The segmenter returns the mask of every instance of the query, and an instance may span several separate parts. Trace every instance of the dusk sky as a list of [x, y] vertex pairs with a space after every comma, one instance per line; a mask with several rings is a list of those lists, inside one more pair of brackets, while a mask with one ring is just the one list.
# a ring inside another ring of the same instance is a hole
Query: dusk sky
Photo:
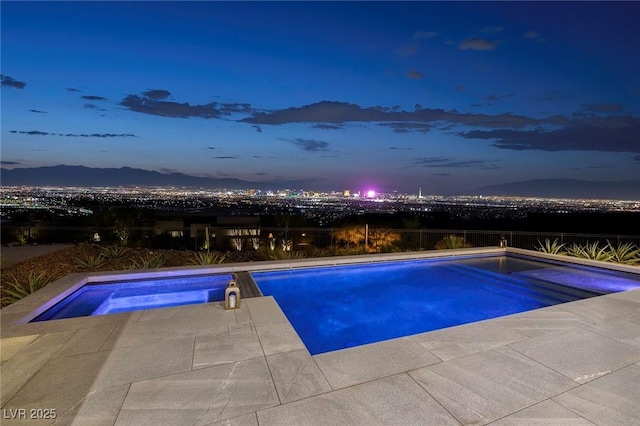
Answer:
[[432, 194], [469, 190], [486, 185], [534, 179], [561, 178], [608, 181], [640, 179], [640, 2], [470, 2], [281, 2], [1, 2], [1, 159], [3, 168], [73, 165], [93, 167], [129, 167], [202, 176], [233, 178], [285, 187], [321, 190], [366, 189]]

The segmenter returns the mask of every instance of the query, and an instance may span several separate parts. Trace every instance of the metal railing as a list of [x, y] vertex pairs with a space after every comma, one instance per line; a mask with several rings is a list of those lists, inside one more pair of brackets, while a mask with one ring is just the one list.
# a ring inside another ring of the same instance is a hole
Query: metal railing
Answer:
[[640, 247], [640, 235], [587, 234], [575, 233], [432, 229], [392, 229], [379, 227], [359, 226], [336, 228], [241, 227], [236, 226], [175, 228], [165, 229], [150, 227], [131, 227], [117, 231], [111, 227], [60, 227], [36, 226], [1, 226], [2, 245], [94, 243], [101, 244], [125, 244], [130, 246], [157, 249], [198, 250], [206, 248], [222, 251], [237, 250], [254, 250], [264, 245], [286, 250], [299, 250], [340, 248], [363, 249], [376, 252], [422, 250], [434, 249], [437, 242], [451, 234], [462, 238], [473, 247], [499, 246], [503, 238], [508, 246], [533, 250], [546, 240], [557, 241], [566, 245], [599, 242], [603, 245], [610, 241], [614, 246], [623, 243], [630, 243]]

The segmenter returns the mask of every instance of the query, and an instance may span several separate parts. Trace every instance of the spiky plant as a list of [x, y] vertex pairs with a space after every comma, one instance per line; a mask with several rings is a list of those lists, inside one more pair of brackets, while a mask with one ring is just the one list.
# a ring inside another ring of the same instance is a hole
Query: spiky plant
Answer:
[[538, 245], [535, 249], [541, 252], [551, 254], [567, 254], [563, 249], [564, 249], [565, 244], [560, 244], [556, 238], [552, 243], [547, 237], [544, 242], [545, 243], [541, 243], [538, 239]]
[[599, 242], [597, 241], [592, 243], [588, 243], [581, 247], [580, 254], [578, 257], [581, 257], [592, 260], [605, 261], [611, 261], [612, 255], [609, 251], [609, 246], [599, 247]]
[[199, 252], [195, 253], [194, 258], [191, 263], [195, 265], [205, 265], [218, 264], [223, 263], [224, 259], [225, 259], [226, 255], [218, 252], [211, 252], [208, 251], [204, 252]]
[[436, 243], [435, 248], [439, 250], [446, 249], [451, 249], [468, 248], [473, 246], [466, 242], [465, 238], [455, 235], [451, 234], [446, 236]]
[[262, 254], [266, 260], [281, 260], [300, 259], [306, 257], [304, 252], [298, 251], [287, 251], [276, 249], [278, 250], [263, 250]]
[[15, 276], [5, 284], [4, 279], [2, 285], [2, 290], [3, 296], [1, 302], [3, 306], [13, 303], [42, 288], [52, 281], [50, 277], [47, 276], [45, 272], [43, 272], [37, 275], [32, 271], [29, 276], [26, 284], [19, 282]]
[[149, 253], [142, 256], [137, 260], [133, 260], [128, 269], [150, 269], [159, 268], [165, 265], [166, 261], [165, 256], [161, 253]]
[[131, 250], [123, 245], [115, 244], [107, 246], [101, 248], [100, 254], [104, 257], [108, 259], [122, 259], [128, 256]]
[[97, 255], [87, 254], [83, 257], [78, 257], [74, 259], [74, 263], [76, 267], [82, 270], [90, 271], [94, 271], [100, 268], [105, 262], [105, 257], [101, 254]]
[[608, 241], [608, 245], [607, 248], [608, 252], [611, 256], [611, 261], [626, 264], [635, 264], [640, 263], [640, 249], [634, 245], [630, 243], [619, 244], [616, 248]]

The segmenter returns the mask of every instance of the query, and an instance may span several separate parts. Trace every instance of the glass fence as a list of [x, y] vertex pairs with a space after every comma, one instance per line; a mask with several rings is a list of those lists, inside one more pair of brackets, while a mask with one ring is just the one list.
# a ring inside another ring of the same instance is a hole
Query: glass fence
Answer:
[[547, 240], [568, 246], [599, 242], [601, 246], [609, 242], [615, 246], [626, 242], [640, 247], [640, 235], [607, 235], [547, 232], [515, 232], [483, 230], [411, 229], [392, 229], [364, 225], [341, 228], [309, 228], [241, 227], [226, 226], [222, 227], [192, 226], [188, 228], [131, 227], [127, 228], [102, 227], [62, 227], [30, 225], [26, 226], [1, 226], [2, 245], [50, 244], [70, 244], [87, 243], [103, 245], [117, 244], [153, 249], [239, 251], [256, 250], [263, 246], [275, 250], [292, 251], [322, 249], [358, 249], [368, 252], [384, 252], [422, 250], [429, 250], [449, 244], [471, 247], [506, 246], [528, 249], [535, 249]]

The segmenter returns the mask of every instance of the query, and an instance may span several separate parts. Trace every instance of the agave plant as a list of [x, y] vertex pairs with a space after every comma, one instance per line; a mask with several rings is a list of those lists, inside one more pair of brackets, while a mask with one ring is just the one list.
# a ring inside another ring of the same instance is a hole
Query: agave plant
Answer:
[[126, 257], [130, 253], [130, 249], [122, 245], [114, 244], [115, 245], [106, 246], [102, 248], [100, 254], [104, 257], [108, 259], [121, 259]]
[[535, 249], [541, 252], [551, 254], [567, 254], [563, 249], [565, 245], [564, 243], [560, 244], [556, 238], [552, 243], [549, 238], [546, 238], [543, 245], [538, 239], [538, 245]]
[[13, 303], [42, 288], [51, 282], [51, 278], [45, 275], [45, 271], [37, 275], [32, 271], [29, 275], [26, 285], [24, 285], [18, 281], [14, 276], [8, 284], [2, 283], [2, 290], [4, 294], [2, 298], [2, 306]]
[[619, 244], [616, 248], [608, 241], [608, 245], [607, 248], [608, 252], [611, 256], [611, 261], [626, 264], [633, 264], [640, 263], [640, 249], [634, 245], [630, 243]]
[[299, 259], [307, 257], [304, 252], [298, 251], [273, 250], [263, 250], [262, 254], [266, 260], [282, 260]]
[[471, 244], [467, 243], [465, 239], [456, 235], [451, 234], [446, 236], [436, 243], [435, 248], [439, 250], [444, 249], [455, 249], [472, 247]]
[[592, 243], [588, 243], [583, 246], [581, 246], [578, 252], [580, 254], [576, 257], [581, 257], [592, 260], [605, 261], [611, 261], [612, 257], [613, 257], [609, 250], [609, 246], [599, 247], [599, 242], [595, 241], [597, 242]]
[[128, 269], [150, 269], [159, 268], [165, 265], [166, 261], [165, 256], [161, 253], [149, 253], [144, 256], [142, 256], [137, 260], [133, 260]]
[[92, 271], [96, 270], [102, 266], [105, 262], [105, 257], [101, 254], [95, 255], [88, 254], [81, 258], [79, 257], [74, 259], [74, 262], [77, 267], [82, 270]]
[[205, 252], [201, 252], [195, 253], [194, 258], [191, 263], [195, 265], [205, 265], [218, 264], [223, 263], [224, 259], [225, 259], [226, 255], [218, 252], [211, 252], [207, 251]]

